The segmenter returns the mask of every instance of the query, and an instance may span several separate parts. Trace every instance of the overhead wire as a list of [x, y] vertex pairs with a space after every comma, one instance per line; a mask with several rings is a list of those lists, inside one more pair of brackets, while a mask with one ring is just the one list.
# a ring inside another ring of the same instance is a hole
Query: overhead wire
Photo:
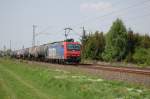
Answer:
[[[139, 19], [139, 18], [142, 18], [142, 16], [144, 17], [145, 16], [149, 15], [150, 13], [147, 13], [143, 15], [140, 15], [140, 16], [127, 17], [127, 18], [125, 16], [123, 16], [125, 13], [121, 14], [121, 16], [119, 16], [119, 17], [122, 17], [123, 18], [124, 17], [124, 20], [123, 21], [135, 21], [135, 19]], [[104, 27], [110, 25], [110, 24], [104, 24], [102, 25]], [[148, 8], [149, 9], [149, 6], [145, 6], [141, 8]], [[116, 18], [116, 16], [110, 18]], [[134, 20], [131, 20], [131, 19], [134, 19]], [[107, 20], [108, 21], [108, 19]], [[118, 16], [117, 17], [118, 17]], [[112, 22], [111, 22], [112, 23]]]
[[99, 19], [100, 19], [113, 14], [117, 12], [122, 12], [123, 10], [127, 10], [133, 8], [137, 6], [139, 6], [150, 1], [150, 0], [144, 0], [146, 1], [139, 2], [133, 5], [131, 5], [127, 7], [122, 8], [118, 10], [110, 12], [111, 13], [107, 13], [103, 15], [97, 17], [91, 18], [88, 19], [74, 25], [72, 26], [77, 26], [83, 23], [90, 22], [88, 21], [93, 21]]
[[[134, 8], [140, 5], [144, 4], [145, 6], [145, 3], [149, 2], [149, 0], [144, 0], [146, 1], [139, 2], [133, 5], [131, 5], [125, 8], [123, 8], [120, 10], [111, 12], [112, 13], [109, 13], [99, 17], [98, 18], [97, 16], [95, 20], [100, 19], [109, 15], [111, 15], [119, 11], [122, 12], [122, 11], [121, 10], [127, 10], [133, 8]], [[146, 17], [147, 15], [147, 14], [145, 15]], [[77, 24], [75, 25], [80, 25], [78, 24]], [[130, 19], [129, 17], [128, 20]], [[148, 15], [149, 15], [150, 14], [148, 14]], [[131, 19], [132, 19], [132, 18], [131, 17]]]
[[[112, 6], [117, 5], [123, 2], [121, 0], [117, 0], [117, 2], [113, 3]], [[50, 28], [52, 27], [49, 26], [47, 27], [43, 30], [38, 33], [41, 34]], [[108, 10], [110, 7], [107, 7]], [[47, 34], [49, 33], [45, 33], [43, 34]]]
[[[146, 1], [139, 2], [134, 4], [127, 7], [122, 8], [118, 10], [113, 11], [109, 13], [107, 13], [103, 15], [93, 18], [90, 18], [83, 21], [72, 26], [75, 27], [81, 25], [83, 23], [90, 22], [88, 21], [93, 21], [99, 19], [101, 19], [114, 14], [114, 13], [121, 12], [122, 14], [123, 10], [128, 10], [132, 8], [134, 8], [141, 5], [147, 3], [145, 2], [149, 2], [149, 0], [144, 0]], [[40, 31], [41, 35], [43, 31], [45, 31], [51, 27], [48, 27], [41, 32]], [[76, 34], [79, 36], [82, 36], [76, 32], [75, 31], [74, 29], [73, 29], [75, 33]], [[50, 33], [43, 33], [46, 34], [52, 34]], [[63, 31], [61, 30], [63, 29], [59, 30], [59, 31]], [[118, 4], [118, 3], [117, 2], [117, 4]], [[115, 5], [115, 4], [114, 3], [114, 5]], [[103, 21], [104, 21], [104, 20], [103, 19]]]
[[[131, 21], [139, 21], [140, 19], [141, 18], [145, 17], [150, 16], [150, 13], [149, 13], [142, 15], [138, 16], [130, 17], [124, 20], [126, 22], [130, 20]], [[113, 23], [109, 24], [104, 24], [101, 26], [105, 27], [112, 24]], [[138, 18], [139, 20], [137, 20]], [[133, 19], [135, 20], [132, 20]]]

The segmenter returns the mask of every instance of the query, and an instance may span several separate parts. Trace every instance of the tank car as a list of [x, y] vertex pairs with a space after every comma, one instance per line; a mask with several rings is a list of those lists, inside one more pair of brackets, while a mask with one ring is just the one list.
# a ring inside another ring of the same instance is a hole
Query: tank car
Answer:
[[24, 53], [23, 58], [26, 59], [28, 58], [29, 52], [29, 48], [25, 48], [24, 51]]
[[37, 50], [37, 46], [33, 46], [35, 47], [30, 47], [29, 50], [29, 54], [28, 55], [29, 59], [36, 59], [38, 57]]
[[50, 44], [43, 44], [45, 45], [41, 45], [36, 48], [37, 56], [39, 59], [44, 59], [46, 57], [48, 46]]

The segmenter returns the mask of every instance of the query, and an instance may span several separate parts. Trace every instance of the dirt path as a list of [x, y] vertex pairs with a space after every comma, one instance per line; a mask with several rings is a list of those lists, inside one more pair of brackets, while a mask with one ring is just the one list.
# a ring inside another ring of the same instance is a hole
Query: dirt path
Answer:
[[[4, 66], [0, 65], [0, 69], [4, 71], [5, 72], [6, 72], [11, 75], [14, 79], [18, 81], [22, 84], [27, 87], [31, 90], [34, 92], [32, 93], [34, 93], [39, 97], [42, 99], [50, 99], [49, 96], [42, 92], [37, 88], [35, 87], [31, 84], [30, 84], [22, 78], [16, 74], [11, 70], [8, 69]], [[11, 92], [12, 93], [13, 93], [5, 84], [4, 87], [6, 90]], [[13, 96], [14, 96], [14, 95], [13, 94]], [[16, 98], [15, 97], [15, 99], [16, 99]]]

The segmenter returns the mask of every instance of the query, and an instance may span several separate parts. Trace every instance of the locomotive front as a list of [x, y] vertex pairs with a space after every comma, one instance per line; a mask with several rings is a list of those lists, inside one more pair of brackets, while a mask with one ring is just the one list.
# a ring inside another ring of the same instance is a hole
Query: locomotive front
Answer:
[[80, 43], [76, 42], [64, 42], [64, 50], [65, 48], [64, 53], [64, 58], [65, 58], [67, 62], [72, 63], [79, 63], [81, 60], [81, 47]]

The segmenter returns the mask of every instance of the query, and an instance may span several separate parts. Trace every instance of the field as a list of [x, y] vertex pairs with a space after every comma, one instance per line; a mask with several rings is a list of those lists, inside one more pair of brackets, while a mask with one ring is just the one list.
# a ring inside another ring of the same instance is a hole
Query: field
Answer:
[[91, 75], [74, 70], [70, 71], [62, 69], [53, 68], [49, 68], [41, 65], [33, 63], [34, 64], [30, 64], [24, 61], [21, 62], [16, 60], [8, 59], [0, 59], [0, 99], [150, 99], [150, 89], [142, 86], [133, 85], [121, 82], [115, 81], [109, 81], [102, 79], [101, 78], [97, 76]]

